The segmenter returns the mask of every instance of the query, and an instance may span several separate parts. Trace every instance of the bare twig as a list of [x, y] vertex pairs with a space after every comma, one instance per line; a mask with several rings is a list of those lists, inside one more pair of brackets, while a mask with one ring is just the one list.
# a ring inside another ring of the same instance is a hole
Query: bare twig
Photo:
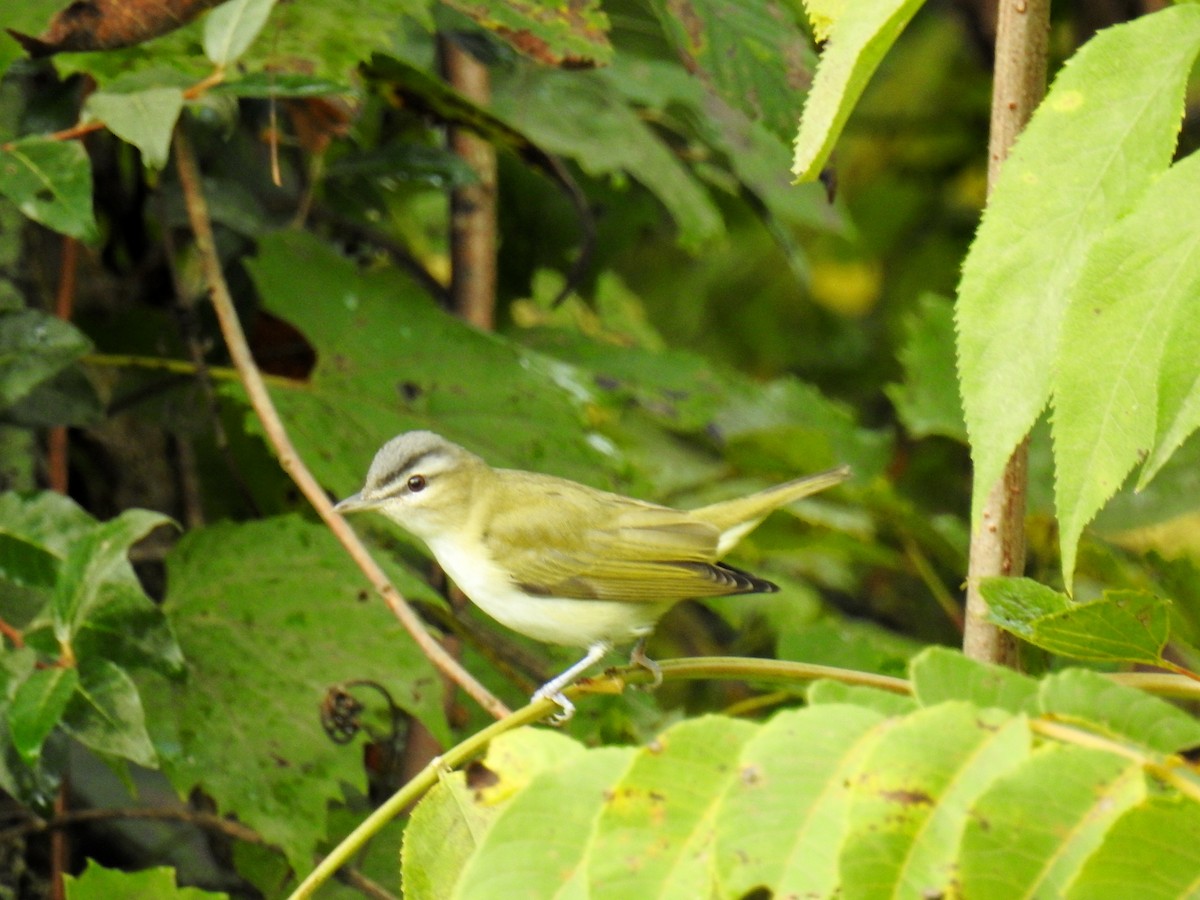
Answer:
[[333, 507], [322, 488], [299, 457], [276, 410], [252, 355], [239, 321], [223, 274], [201, 185], [199, 172], [183, 128], [177, 128], [174, 140], [175, 157], [186, 207], [208, 289], [228, 350], [255, 411], [282, 467], [297, 485], [425, 654], [441, 672], [460, 686], [486, 710], [498, 718], [508, 714], [507, 708], [450, 656], [425, 627], [423, 622], [371, 557], [359, 539]]
[[[1023, 441], [1010, 459], [999, 482], [989, 492], [980, 521], [971, 538], [963, 651], [972, 658], [1011, 665], [1016, 664], [1016, 639], [988, 621], [988, 607], [978, 588], [982, 577], [1021, 574], [1025, 560], [1024, 516], [1027, 485], [1027, 442]], [[993, 188], [1014, 141], [1044, 94], [1049, 24], [1049, 0], [1002, 0], [999, 6], [989, 156], [988, 185]]]

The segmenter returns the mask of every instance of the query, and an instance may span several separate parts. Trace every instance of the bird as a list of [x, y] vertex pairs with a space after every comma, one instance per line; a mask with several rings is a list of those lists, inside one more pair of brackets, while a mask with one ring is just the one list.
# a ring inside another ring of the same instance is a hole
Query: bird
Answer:
[[682, 510], [647, 502], [547, 474], [490, 466], [482, 457], [428, 430], [404, 432], [383, 445], [371, 462], [362, 489], [333, 506], [341, 514], [371, 510], [382, 514], [422, 540], [445, 572], [474, 604], [506, 627], [539, 641], [586, 649], [584, 657], [537, 690], [532, 701], [548, 698], [559, 707], [553, 723], [568, 721], [576, 710], [561, 691], [617, 646], [636, 641], [631, 661], [650, 670], [657, 685], [662, 679], [657, 665], [644, 654], [644, 643], [661, 615], [681, 600], [779, 591], [774, 583], [722, 562], [721, 558], [770, 513], [784, 505], [844, 481], [851, 474], [847, 465], [790, 481], [755, 493], [691, 510]]

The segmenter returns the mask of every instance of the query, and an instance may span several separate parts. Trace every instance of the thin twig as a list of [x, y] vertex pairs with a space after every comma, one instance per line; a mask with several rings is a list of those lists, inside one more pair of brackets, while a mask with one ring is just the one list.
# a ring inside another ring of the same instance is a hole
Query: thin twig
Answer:
[[283, 469], [292, 479], [373, 585], [381, 597], [431, 661], [441, 672], [460, 686], [486, 710], [499, 719], [510, 711], [447, 653], [425, 627], [423, 622], [371, 557], [357, 536], [340, 515], [336, 513], [324, 491], [299, 457], [277, 412], [249, 348], [223, 274], [197, 166], [183, 128], [177, 128], [174, 140], [176, 162], [186, 207], [209, 292], [231, 358], [241, 378], [245, 390]]
[[[1010, 665], [1016, 664], [1016, 640], [988, 620], [988, 606], [979, 589], [982, 577], [1022, 574], [1025, 560], [1024, 516], [1027, 485], [1027, 441], [1022, 441], [1008, 462], [1000, 480], [987, 495], [979, 524], [971, 536], [963, 649], [972, 658]], [[989, 151], [988, 187], [992, 190], [1013, 143], [1045, 93], [1050, 0], [1001, 0], [999, 6]]]
[[0, 831], [0, 845], [17, 839], [61, 830], [81, 824], [104, 821], [133, 819], [178, 822], [218, 832], [234, 839], [253, 844], [266, 844], [265, 840], [254, 830], [234, 820], [211, 813], [182, 808], [134, 807], [130, 808], [107, 808], [78, 810], [58, 815], [51, 819], [36, 819]]

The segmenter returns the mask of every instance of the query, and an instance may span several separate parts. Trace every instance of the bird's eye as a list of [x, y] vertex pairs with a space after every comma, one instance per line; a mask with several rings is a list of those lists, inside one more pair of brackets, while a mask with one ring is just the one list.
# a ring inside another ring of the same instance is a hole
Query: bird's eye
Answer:
[[425, 477], [421, 475], [413, 475], [408, 479], [407, 484], [409, 491], [414, 493], [422, 491], [427, 485], [427, 481]]

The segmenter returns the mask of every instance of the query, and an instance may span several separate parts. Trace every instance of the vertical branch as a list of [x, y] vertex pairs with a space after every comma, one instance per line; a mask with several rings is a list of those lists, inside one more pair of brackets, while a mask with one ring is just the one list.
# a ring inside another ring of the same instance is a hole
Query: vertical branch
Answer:
[[[55, 316], [64, 321], [71, 321], [77, 285], [79, 241], [65, 235], [62, 240], [60, 270], [55, 303]], [[49, 429], [47, 456], [48, 483], [52, 490], [65, 496], [69, 490], [68, 431], [66, 426], [58, 425]], [[63, 900], [65, 893], [64, 874], [69, 870], [70, 854], [69, 835], [63, 830], [57, 830], [50, 836], [51, 900]], [[64, 771], [63, 780], [54, 801], [55, 816], [65, 815], [70, 809], [69, 784], [69, 771]]]
[[[980, 524], [971, 535], [964, 642], [964, 653], [973, 658], [1011, 665], [1016, 661], [1016, 639], [987, 621], [988, 607], [978, 588], [981, 577], [1022, 574], [1025, 560], [1024, 516], [1027, 485], [1027, 441], [1022, 442], [1008, 461], [1000, 481], [988, 493]], [[988, 182], [989, 192], [995, 185], [1001, 169], [1019, 132], [1025, 126], [1045, 91], [1050, 0], [1003, 0], [999, 3], [989, 153]]]
[[[452, 150], [471, 167], [478, 179], [476, 183], [455, 188], [451, 195], [451, 221], [452, 303], [454, 311], [465, 320], [484, 330], [492, 330], [495, 320], [496, 263], [496, 154], [492, 144], [464, 128], [454, 126], [449, 129], [449, 140]], [[438, 40], [444, 77], [458, 92], [480, 106], [486, 106], [490, 100], [490, 76], [487, 67], [449, 36], [442, 35]]]
[[175, 160], [186, 209], [208, 290], [226, 345], [251, 404], [282, 467], [371, 582], [397, 618], [440, 672], [460, 686], [494, 717], [500, 718], [508, 714], [507, 708], [461, 666], [426, 630], [424, 623], [375, 562], [342, 517], [334, 512], [330, 500], [298, 455], [276, 410], [243, 332], [223, 273], [197, 165], [182, 127], [177, 127], [173, 143]]

